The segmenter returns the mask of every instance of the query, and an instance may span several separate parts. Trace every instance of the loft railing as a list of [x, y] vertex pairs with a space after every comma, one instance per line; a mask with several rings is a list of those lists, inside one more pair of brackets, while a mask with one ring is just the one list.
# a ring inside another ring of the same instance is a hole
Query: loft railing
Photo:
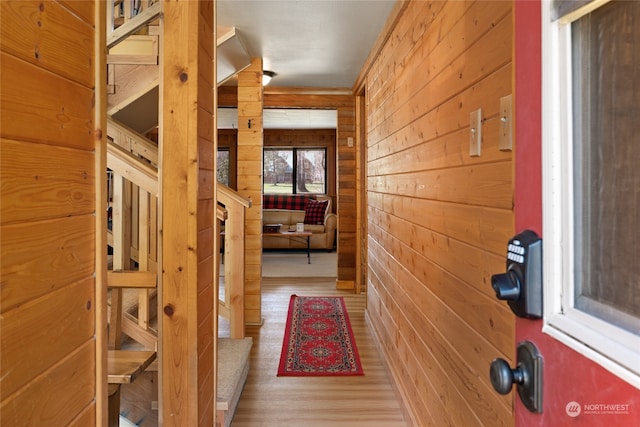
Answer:
[[[112, 270], [119, 271], [158, 272], [157, 257], [158, 212], [157, 205], [158, 184], [157, 159], [157, 147], [149, 140], [109, 118], [107, 132], [109, 139], [107, 148], [108, 188], [108, 204], [110, 211], [110, 229], [108, 233], [108, 242], [112, 251]], [[157, 290], [146, 288], [137, 290], [138, 295], [136, 303], [137, 315], [121, 311], [122, 289], [115, 288], [111, 292], [110, 341], [110, 348], [117, 348], [119, 344], [119, 333], [123, 332], [147, 348], [156, 350], [157, 344], [157, 331], [151, 328], [150, 319], [153, 314], [151, 304], [153, 294]]]

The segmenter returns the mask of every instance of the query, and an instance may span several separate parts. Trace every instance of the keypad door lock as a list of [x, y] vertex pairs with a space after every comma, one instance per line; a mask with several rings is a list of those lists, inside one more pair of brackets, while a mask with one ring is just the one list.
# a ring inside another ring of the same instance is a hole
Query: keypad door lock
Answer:
[[517, 384], [518, 393], [521, 400], [525, 407], [530, 411], [536, 413], [542, 413], [543, 367], [543, 361], [535, 345], [527, 340], [518, 344], [517, 353], [517, 366], [513, 369], [510, 368], [508, 362], [500, 358], [493, 360], [490, 366], [490, 378], [492, 385], [497, 392], [501, 394], [507, 394], [511, 391], [513, 384]]
[[520, 317], [536, 319], [542, 317], [542, 242], [535, 232], [526, 230], [514, 236], [508, 243], [506, 259], [506, 273], [496, 274], [491, 277], [491, 284], [497, 298], [506, 301], [513, 312]]

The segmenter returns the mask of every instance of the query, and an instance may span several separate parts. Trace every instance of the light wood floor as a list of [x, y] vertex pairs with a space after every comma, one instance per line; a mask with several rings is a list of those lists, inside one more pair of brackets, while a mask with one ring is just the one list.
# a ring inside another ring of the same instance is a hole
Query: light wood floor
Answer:
[[[335, 290], [335, 279], [315, 279], [263, 278], [262, 313], [264, 324], [260, 327], [247, 327], [247, 335], [253, 338], [250, 372], [231, 427], [285, 426], [308, 427], [347, 427], [351, 426], [384, 427], [406, 427], [398, 399], [392, 387], [364, 316], [365, 296]], [[295, 294], [313, 296], [344, 296], [365, 375], [346, 377], [276, 377], [280, 355], [290, 295]]]

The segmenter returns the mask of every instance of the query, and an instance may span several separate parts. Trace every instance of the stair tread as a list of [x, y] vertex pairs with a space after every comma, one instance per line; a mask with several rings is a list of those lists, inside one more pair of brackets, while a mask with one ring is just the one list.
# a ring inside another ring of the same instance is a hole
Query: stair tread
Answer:
[[249, 362], [249, 355], [252, 345], [252, 338], [237, 339], [221, 338], [218, 341], [218, 379], [217, 398], [218, 402], [225, 402], [229, 400], [234, 396], [235, 392], [238, 387], [243, 387], [246, 377], [245, 368]]
[[110, 384], [120, 384], [133, 382], [136, 377], [147, 368], [148, 365], [156, 359], [156, 351], [141, 351], [119, 350], [108, 350], [108, 378]]

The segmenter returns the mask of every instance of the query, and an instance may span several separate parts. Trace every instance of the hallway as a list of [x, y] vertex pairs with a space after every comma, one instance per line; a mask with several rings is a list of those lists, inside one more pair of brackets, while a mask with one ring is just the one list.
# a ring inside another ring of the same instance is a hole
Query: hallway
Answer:
[[[336, 426], [406, 427], [397, 396], [393, 390], [377, 349], [364, 317], [365, 296], [335, 290], [335, 279], [314, 279], [263, 278], [262, 299], [262, 316], [265, 323], [260, 327], [247, 326], [247, 335], [253, 338], [250, 372], [231, 427], [286, 426], [307, 427], [311, 426], [326, 427]], [[300, 295], [344, 296], [365, 375], [349, 377], [276, 377], [290, 294]], [[221, 322], [221, 330], [226, 326]]]

